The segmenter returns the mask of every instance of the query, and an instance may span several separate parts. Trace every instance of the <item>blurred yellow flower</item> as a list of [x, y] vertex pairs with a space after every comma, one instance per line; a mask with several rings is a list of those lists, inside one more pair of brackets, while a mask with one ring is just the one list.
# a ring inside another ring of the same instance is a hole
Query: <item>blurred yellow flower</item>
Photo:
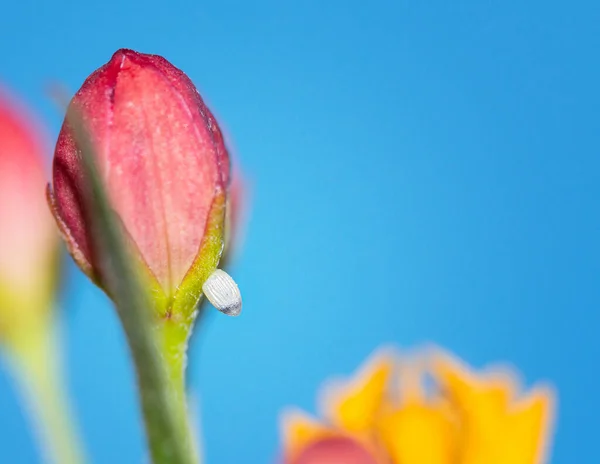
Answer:
[[546, 462], [551, 433], [555, 403], [553, 390], [548, 386], [539, 385], [526, 392], [521, 392], [516, 374], [510, 369], [494, 368], [477, 373], [450, 355], [433, 348], [412, 356], [400, 357], [388, 349], [377, 353], [350, 380], [327, 383], [321, 396], [322, 419], [316, 419], [298, 410], [288, 410], [282, 417], [283, 460], [287, 464], [540, 464]]

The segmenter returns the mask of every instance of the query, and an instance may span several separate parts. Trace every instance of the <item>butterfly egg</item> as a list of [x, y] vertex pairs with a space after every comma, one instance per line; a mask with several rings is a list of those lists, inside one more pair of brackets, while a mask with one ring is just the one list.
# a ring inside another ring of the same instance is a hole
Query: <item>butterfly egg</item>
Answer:
[[241, 295], [238, 287], [234, 280], [225, 272], [217, 268], [208, 278], [205, 282], [202, 287], [204, 294], [213, 306], [224, 314], [231, 316], [236, 316], [240, 315], [242, 302]]

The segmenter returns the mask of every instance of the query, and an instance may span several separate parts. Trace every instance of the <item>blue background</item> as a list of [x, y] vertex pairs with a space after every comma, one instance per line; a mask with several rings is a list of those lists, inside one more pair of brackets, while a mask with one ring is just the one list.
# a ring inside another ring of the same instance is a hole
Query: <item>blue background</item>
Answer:
[[[213, 313], [195, 340], [190, 364], [193, 385], [200, 394], [207, 463], [271, 463], [278, 450], [277, 413], [289, 403], [313, 410], [318, 385], [330, 375], [351, 373], [379, 344], [390, 342], [409, 348], [433, 340], [478, 367], [497, 360], [515, 363], [527, 383], [550, 379], [559, 390], [560, 404], [553, 463], [600, 462], [598, 370], [600, 320], [599, 93], [600, 6], [599, 2], [517, 1], [410, 2], [406, 1], [196, 1], [94, 2], [21, 0], [4, 2], [0, 16], [0, 78], [40, 112], [55, 138], [62, 118], [44, 92], [48, 82], [61, 81], [73, 91], [120, 46], [164, 55], [193, 79], [230, 134], [252, 187], [252, 213], [243, 254], [232, 270], [244, 295], [244, 315], [236, 320]], [[108, 300], [70, 264], [63, 303], [70, 386], [90, 455], [96, 463], [134, 463], [143, 461], [143, 442], [133, 380], [123, 336]], [[17, 401], [13, 383], [4, 369], [0, 375], [0, 444], [5, 462], [37, 462], [37, 450]]]

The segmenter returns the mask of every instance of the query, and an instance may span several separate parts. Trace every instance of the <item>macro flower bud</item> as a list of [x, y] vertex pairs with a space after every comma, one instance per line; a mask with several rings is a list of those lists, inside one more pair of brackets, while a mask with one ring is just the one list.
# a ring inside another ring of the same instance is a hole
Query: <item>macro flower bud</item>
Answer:
[[[223, 251], [230, 166], [228, 153], [217, 122], [188, 77], [162, 57], [123, 49], [116, 52], [109, 62], [90, 75], [70, 103], [82, 120], [94, 146], [97, 166], [106, 187], [111, 204], [120, 221], [131, 250], [161, 314], [170, 315], [174, 312], [192, 313], [202, 293], [202, 285], [217, 267]], [[84, 196], [87, 183], [73, 129], [66, 119], [57, 140], [53, 168], [53, 189], [48, 192], [50, 205], [71, 254], [82, 270], [102, 287], [105, 280], [92, 238]]]
[[0, 92], [0, 336], [4, 337], [13, 332], [15, 324], [28, 323], [40, 318], [40, 312], [46, 313], [51, 307], [57, 270], [58, 235], [43, 198], [46, 176], [43, 156], [44, 148], [40, 129], [26, 111], [4, 93]]

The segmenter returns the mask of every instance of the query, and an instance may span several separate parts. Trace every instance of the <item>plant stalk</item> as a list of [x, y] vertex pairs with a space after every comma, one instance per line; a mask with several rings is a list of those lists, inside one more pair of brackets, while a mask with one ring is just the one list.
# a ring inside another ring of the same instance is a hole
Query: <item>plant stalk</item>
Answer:
[[168, 390], [171, 396], [177, 422], [181, 435], [181, 441], [190, 454], [194, 456], [195, 462], [199, 462], [199, 455], [191, 424], [187, 398], [186, 383], [187, 351], [190, 325], [179, 323], [172, 319], [167, 319], [162, 321], [157, 333], [161, 341], [160, 345], [163, 360], [167, 373]]
[[30, 329], [11, 344], [11, 359], [15, 375], [21, 386], [21, 391], [42, 448], [45, 461], [57, 464], [81, 464], [85, 462], [84, 455], [73, 423], [66, 391], [62, 381], [62, 365], [58, 347], [55, 321], [50, 321]]

